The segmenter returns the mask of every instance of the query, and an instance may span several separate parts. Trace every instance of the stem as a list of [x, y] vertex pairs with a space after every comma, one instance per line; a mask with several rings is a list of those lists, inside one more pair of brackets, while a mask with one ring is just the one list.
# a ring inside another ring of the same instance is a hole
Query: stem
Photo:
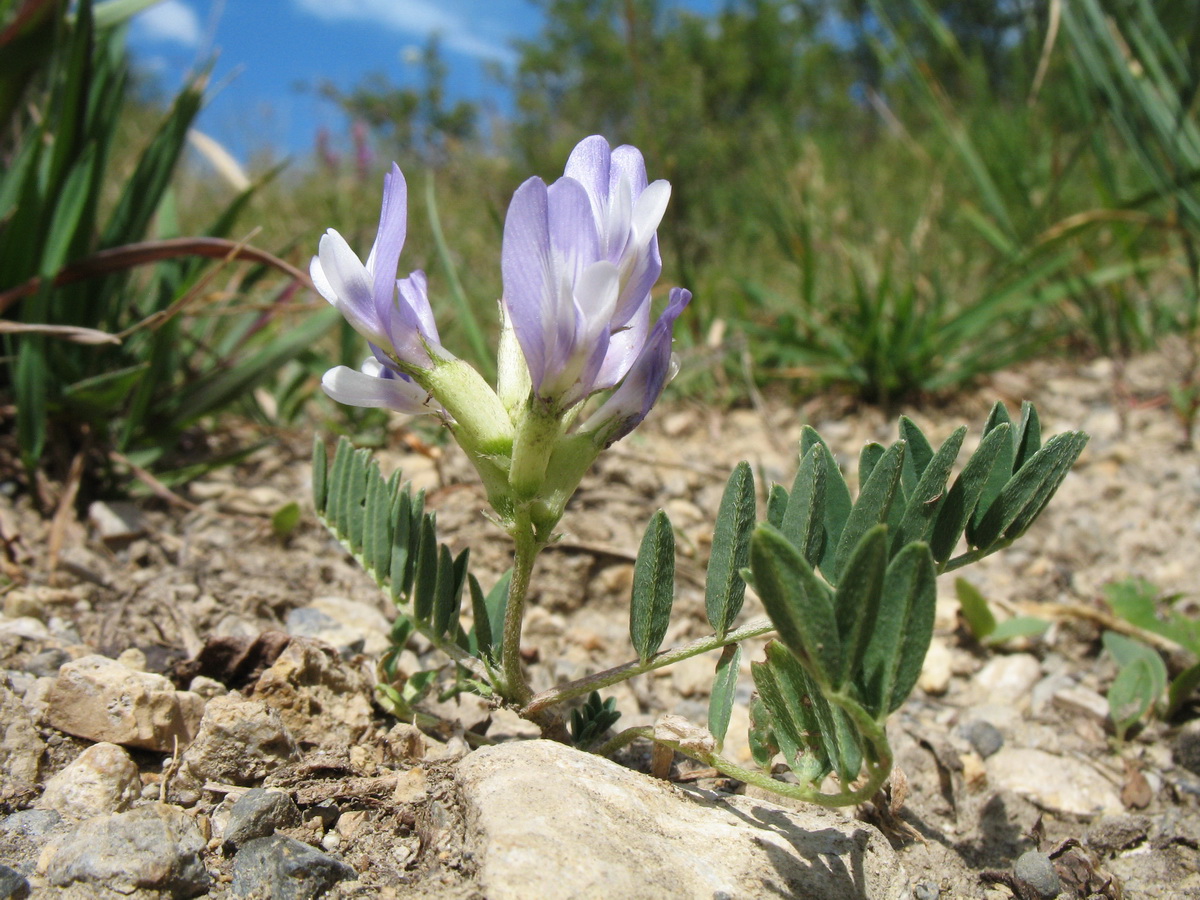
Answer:
[[510, 702], [526, 704], [533, 695], [522, 670], [520, 654], [520, 643], [525, 602], [529, 587], [532, 570], [537, 556], [543, 545], [537, 540], [528, 509], [525, 504], [517, 510], [516, 519], [511, 532], [515, 544], [513, 570], [509, 587], [502, 640], [501, 658], [504, 677], [504, 694]]
[[644, 662], [636, 660], [593, 674], [545, 691], [527, 700], [527, 704], [521, 711], [521, 715], [527, 717], [550, 705], [565, 702], [644, 673], [673, 664], [678, 661], [773, 631], [775, 626], [767, 619], [758, 619], [721, 637], [714, 635], [674, 648], [659, 652]]
[[962, 554], [947, 561], [936, 574], [941, 575], [964, 567], [980, 560], [1011, 545], [1015, 539], [1005, 539], [987, 548], [979, 548]]

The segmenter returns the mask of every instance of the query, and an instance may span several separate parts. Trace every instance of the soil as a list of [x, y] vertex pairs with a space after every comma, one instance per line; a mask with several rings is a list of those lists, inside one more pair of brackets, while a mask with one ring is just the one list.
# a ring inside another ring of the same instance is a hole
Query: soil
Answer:
[[[965, 459], [994, 400], [1036, 402], [1046, 435], [1073, 428], [1091, 433], [1091, 443], [1044, 516], [1018, 545], [961, 572], [989, 600], [998, 618], [1031, 614], [1051, 623], [1044, 635], [989, 648], [975, 639], [959, 616], [952, 576], [942, 580], [935, 642], [923, 681], [890, 727], [907, 795], [894, 780], [891, 806], [881, 801], [850, 812], [878, 825], [901, 852], [920, 898], [1034, 896], [1010, 875], [1017, 856], [1033, 847], [1054, 853], [1066, 896], [1200, 897], [1200, 776], [1179, 764], [1196, 698], [1171, 723], [1148, 718], [1119, 743], [1101, 701], [1117, 670], [1100, 643], [1106, 627], [1132, 631], [1108, 613], [1104, 585], [1134, 577], [1146, 579], [1194, 618], [1200, 609], [1200, 467], [1164, 397], [1175, 371], [1167, 352], [1134, 360], [1116, 394], [1111, 364], [1036, 363], [1002, 374], [947, 404], [906, 411], [936, 444], [963, 422], [971, 426]], [[325, 596], [360, 601], [391, 617], [386, 599], [315, 519], [308, 499], [310, 434], [286, 434], [242, 464], [191, 484], [179, 505], [154, 498], [136, 502], [137, 536], [103, 539], [94, 522], [44, 519], [14, 486], [0, 502], [8, 618], [30, 614], [48, 624], [52, 640], [0, 640], [0, 669], [21, 670], [33, 655], [55, 645], [69, 657], [140, 650], [147, 670], [183, 677], [179, 663], [196, 658], [213, 639], [247, 642], [269, 631], [286, 631], [287, 613]], [[676, 529], [679, 558], [675, 614], [664, 647], [706, 635], [702, 584], [714, 517], [726, 478], [737, 460], [750, 460], [758, 482], [791, 482], [802, 424], [816, 426], [850, 474], [863, 442], [895, 440], [895, 419], [825, 396], [799, 406], [769, 401], [755, 408], [722, 410], [680, 400], [656, 410], [642, 428], [602, 457], [568, 508], [561, 540], [540, 559], [526, 627], [524, 654], [536, 691], [630, 659], [627, 602], [641, 532], [656, 507], [666, 509]], [[356, 747], [307, 741], [303, 759], [266, 779], [290, 791], [303, 811], [334, 806], [343, 819], [353, 812], [353, 849], [342, 856], [362, 874], [345, 892], [360, 896], [477, 897], [461, 844], [448, 761], [424, 763], [429, 783], [419, 803], [397, 800], [396, 781], [413, 762], [396, 751], [396, 722], [378, 707]], [[484, 516], [484, 495], [457, 449], [424, 444], [397, 422], [394, 446], [377, 454], [385, 473], [400, 468], [437, 512], [440, 537], [456, 551], [469, 546], [472, 570], [488, 588], [508, 565], [508, 539]], [[964, 735], [980, 719], [997, 728], [1006, 743], [1084, 765], [1119, 798], [1123, 809], [1080, 813], [1068, 799], [989, 781], [986, 760]], [[715, 657], [710, 655], [613, 688], [624, 726], [650, 724], [666, 712], [704, 723]], [[489, 716], [486, 706], [466, 700], [435, 704], [430, 711], [457, 724], [430, 735], [429, 744], [449, 761]], [[44, 725], [43, 781], [67, 764], [87, 744]], [[1023, 696], [1006, 695], [996, 660], [1015, 670], [1030, 658], [1036, 664]], [[678, 758], [672, 776], [720, 788], [739, 788]], [[271, 515], [294, 499], [305, 514], [284, 537], [272, 530]], [[435, 654], [416, 640], [400, 660], [403, 672], [438, 664]], [[735, 714], [726, 755], [747, 758], [743, 709]], [[163, 778], [163, 754], [135, 754], [147, 785]], [[212, 816], [225, 795], [206, 789], [191, 808], [198, 817]], [[377, 634], [349, 665], [369, 672], [378, 658]], [[33, 805], [37, 791], [3, 797], [0, 814]], [[226, 687], [252, 691], [253, 671], [225, 671]], [[761, 640], [745, 648], [741, 692], [749, 693], [748, 661], [761, 657]], [[228, 860], [215, 845], [206, 860], [211, 873], [228, 875]], [[1185, 653], [1159, 642], [1173, 674], [1189, 661]], [[295, 834], [320, 845], [320, 815]], [[523, 730], [499, 715], [489, 737]], [[742, 617], [762, 615], [752, 596]], [[1132, 837], [1106, 839], [1121, 825]]]

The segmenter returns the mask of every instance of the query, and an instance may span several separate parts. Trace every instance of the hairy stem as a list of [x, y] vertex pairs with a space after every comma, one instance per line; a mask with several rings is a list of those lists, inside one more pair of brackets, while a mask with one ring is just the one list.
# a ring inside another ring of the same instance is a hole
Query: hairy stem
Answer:
[[504, 696], [512, 703], [527, 704], [533, 695], [526, 679], [521, 666], [520, 645], [525, 601], [529, 588], [531, 575], [537, 555], [543, 546], [537, 539], [527, 506], [523, 506], [517, 512], [511, 534], [515, 543], [513, 568], [506, 605], [501, 654], [504, 679]]
[[684, 645], [659, 652], [644, 662], [636, 660], [593, 674], [545, 691], [529, 699], [520, 714], [527, 718], [546, 707], [571, 700], [647, 672], [673, 664], [684, 659], [773, 631], [775, 626], [767, 619], [758, 619], [721, 637], [714, 635]]

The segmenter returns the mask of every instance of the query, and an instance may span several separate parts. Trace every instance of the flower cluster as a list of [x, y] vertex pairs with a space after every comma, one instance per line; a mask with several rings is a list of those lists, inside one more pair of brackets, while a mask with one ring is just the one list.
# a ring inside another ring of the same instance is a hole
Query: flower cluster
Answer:
[[[398, 280], [397, 269], [406, 234], [407, 187], [395, 164], [386, 176], [378, 235], [364, 264], [335, 230], [327, 231], [309, 268], [316, 288], [369, 343], [372, 354], [359, 371], [337, 366], [323, 378], [323, 389], [339, 403], [442, 416], [483, 476], [493, 504], [506, 520], [519, 505], [540, 504], [539, 526], [552, 526], [579, 479], [600, 450], [628, 434], [643, 420], [673, 374], [672, 328], [692, 295], [675, 287], [657, 321], [651, 324], [652, 289], [662, 270], [656, 232], [671, 194], [667, 181], [648, 182], [642, 154], [630, 145], [612, 149], [602, 136], [582, 140], [569, 157], [563, 177], [550, 185], [533, 177], [517, 188], [506, 218], [502, 252], [502, 328], [496, 390], [441, 345], [421, 270]], [[580, 419], [585, 400], [605, 390], [612, 392], [592, 414]]]

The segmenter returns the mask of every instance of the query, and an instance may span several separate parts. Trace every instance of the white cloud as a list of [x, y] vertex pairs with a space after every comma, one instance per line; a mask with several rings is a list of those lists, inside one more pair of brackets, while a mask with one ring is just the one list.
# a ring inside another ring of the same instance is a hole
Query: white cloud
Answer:
[[371, 23], [403, 34], [419, 36], [423, 39], [438, 34], [444, 49], [483, 59], [512, 62], [515, 56], [500, 38], [489, 37], [486, 23], [455, 11], [444, 0], [440, 3], [429, 0], [292, 0], [301, 11], [327, 21]]
[[190, 47], [198, 47], [201, 41], [201, 31], [199, 19], [194, 10], [181, 0], [165, 0], [137, 15], [134, 20], [134, 27], [140, 40], [148, 42], [175, 43]]

